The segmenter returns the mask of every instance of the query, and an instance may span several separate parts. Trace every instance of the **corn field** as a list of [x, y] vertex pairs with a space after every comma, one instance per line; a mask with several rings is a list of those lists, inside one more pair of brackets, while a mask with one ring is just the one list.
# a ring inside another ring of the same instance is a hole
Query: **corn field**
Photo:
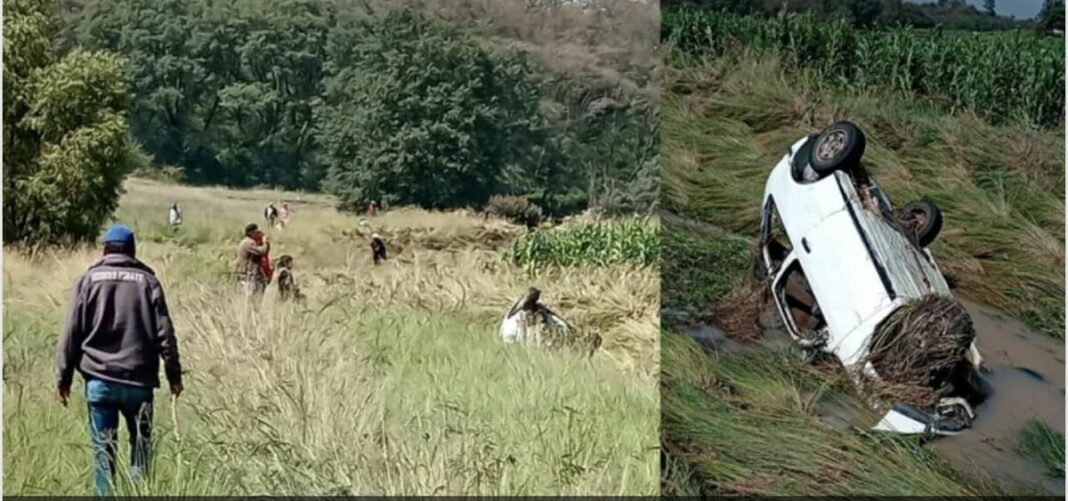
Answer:
[[587, 223], [551, 230], [534, 232], [515, 240], [507, 251], [507, 258], [529, 271], [546, 265], [567, 266], [600, 266], [622, 263], [629, 263], [640, 266], [650, 265], [657, 262], [659, 255], [659, 231], [656, 226], [639, 218], [605, 223]]
[[790, 67], [815, 71], [828, 83], [861, 89], [880, 88], [906, 95], [926, 96], [953, 109], [967, 109], [993, 122], [1049, 127], [1064, 123], [1064, 40], [1059, 37], [1045, 37], [1031, 32], [971, 33], [912, 30], [908, 28], [865, 30], [855, 28], [845, 21], [824, 21], [807, 14], [784, 13], [768, 18], [763, 18], [681, 9], [665, 9], [662, 18], [662, 37], [671, 43], [682, 60], [697, 55], [723, 55], [738, 48], [777, 55]]

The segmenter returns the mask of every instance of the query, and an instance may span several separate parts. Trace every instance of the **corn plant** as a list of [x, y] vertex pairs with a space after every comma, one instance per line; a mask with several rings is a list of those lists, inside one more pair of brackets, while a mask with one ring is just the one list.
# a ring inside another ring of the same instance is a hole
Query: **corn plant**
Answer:
[[604, 266], [621, 263], [628, 263], [640, 266], [655, 264], [659, 256], [659, 230], [654, 226], [637, 218], [603, 223], [587, 223], [551, 230], [530, 233], [514, 241], [506, 254], [507, 259], [530, 270], [545, 266]]
[[670, 42], [682, 62], [688, 57], [704, 55], [724, 55], [737, 47], [778, 57], [792, 67], [815, 71], [824, 81], [856, 89], [888, 89], [904, 95], [927, 96], [954, 109], [969, 109], [992, 122], [1051, 127], [1064, 123], [1064, 40], [1021, 31], [992, 33], [946, 32], [939, 30], [914, 30], [907, 27], [883, 30], [864, 30], [855, 28], [842, 20], [822, 21], [808, 14], [784, 13], [766, 18], [684, 9], [667, 9], [662, 16], [663, 37]]

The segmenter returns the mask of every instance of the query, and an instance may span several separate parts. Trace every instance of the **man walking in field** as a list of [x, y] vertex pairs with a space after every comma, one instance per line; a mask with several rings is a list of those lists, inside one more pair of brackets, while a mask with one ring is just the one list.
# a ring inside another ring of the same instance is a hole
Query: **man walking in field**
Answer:
[[264, 211], [264, 216], [270, 227], [274, 227], [276, 223], [278, 216], [278, 211], [273, 202], [269, 202]]
[[379, 234], [375, 233], [372, 236], [371, 247], [374, 266], [377, 265], [388, 258], [385, 244], [382, 238]]
[[104, 256], [76, 280], [65, 324], [58, 342], [56, 363], [58, 398], [65, 407], [68, 403], [75, 369], [84, 377], [91, 440], [95, 462], [94, 471], [94, 488], [98, 495], [110, 495], [115, 468], [119, 415], [125, 419], [130, 438], [131, 454], [130, 476], [137, 482], [148, 474], [152, 425], [153, 393], [160, 383], [158, 375], [161, 357], [172, 395], [176, 398], [183, 390], [178, 349], [163, 290], [153, 270], [137, 259], [133, 232], [127, 226], [115, 225], [106, 232], [104, 240]]
[[255, 223], [251, 223], [245, 227], [245, 236], [239, 244], [237, 251], [237, 265], [236, 273], [244, 291], [249, 298], [258, 299], [262, 296], [271, 279], [270, 275], [269, 256], [270, 244], [264, 234]]

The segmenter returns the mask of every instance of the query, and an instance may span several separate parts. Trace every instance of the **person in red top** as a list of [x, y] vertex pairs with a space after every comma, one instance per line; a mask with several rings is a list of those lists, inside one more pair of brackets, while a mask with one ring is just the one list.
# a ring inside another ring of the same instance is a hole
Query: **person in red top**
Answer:
[[237, 252], [236, 273], [238, 279], [248, 296], [257, 299], [262, 295], [270, 281], [272, 273], [268, 256], [270, 249], [270, 245], [265, 236], [254, 222], [245, 227], [245, 236], [238, 246]]
[[[269, 257], [269, 246], [259, 258], [261, 271], [267, 282], [269, 284], [273, 277], [273, 270], [271, 261]], [[263, 232], [257, 232], [252, 237], [257, 246], [263, 246], [265, 238]]]

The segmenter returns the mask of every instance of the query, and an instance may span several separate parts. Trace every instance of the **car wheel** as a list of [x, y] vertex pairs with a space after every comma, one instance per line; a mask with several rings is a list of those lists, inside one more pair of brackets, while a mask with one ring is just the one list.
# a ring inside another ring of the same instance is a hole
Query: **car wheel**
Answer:
[[866, 140], [862, 131], [853, 123], [846, 121], [840, 121], [834, 123], [822, 131], [816, 139], [811, 152], [811, 168], [822, 177], [836, 170], [847, 170], [857, 166], [865, 150]]
[[915, 235], [921, 247], [926, 247], [936, 239], [942, 227], [943, 220], [941, 211], [935, 204], [927, 200], [918, 200], [905, 205], [900, 211], [899, 220], [906, 230]]

